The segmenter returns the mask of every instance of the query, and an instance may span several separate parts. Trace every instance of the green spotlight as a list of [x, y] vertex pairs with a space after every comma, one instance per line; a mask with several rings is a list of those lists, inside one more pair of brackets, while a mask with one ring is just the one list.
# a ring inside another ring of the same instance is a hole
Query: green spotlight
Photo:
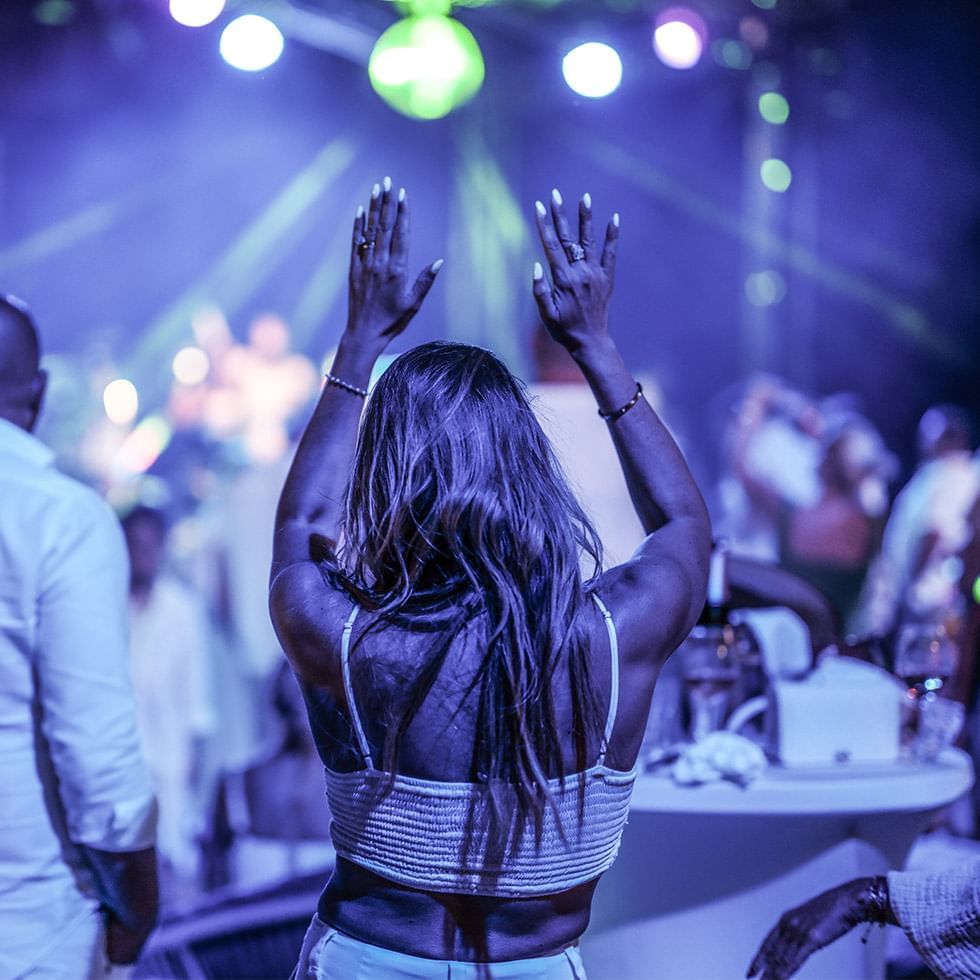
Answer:
[[760, 114], [765, 121], [774, 125], [783, 125], [789, 117], [789, 104], [785, 97], [779, 93], [770, 91], [761, 94], [758, 101], [758, 106]]
[[396, 0], [396, 5], [402, 17], [416, 16], [449, 15], [453, 4], [453, 0]]
[[980, 605], [980, 575], [978, 575], [973, 582], [972, 595], [974, 602]]
[[374, 90], [397, 111], [416, 119], [436, 119], [444, 116], [473, 97], [481, 87], [485, 72], [481, 51], [473, 35], [460, 23], [446, 16], [410, 16], [392, 25], [378, 39], [369, 60], [369, 75]]
[[792, 180], [792, 173], [790, 168], [783, 160], [776, 158], [771, 158], [762, 162], [760, 169], [760, 177], [764, 185], [769, 189], [778, 193], [785, 192], [789, 187]]

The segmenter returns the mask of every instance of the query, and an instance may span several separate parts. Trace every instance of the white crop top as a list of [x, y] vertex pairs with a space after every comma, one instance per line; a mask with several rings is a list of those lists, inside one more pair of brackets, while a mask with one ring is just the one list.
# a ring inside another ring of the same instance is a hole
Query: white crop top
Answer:
[[[618, 641], [612, 617], [597, 595], [592, 595], [605, 620], [610, 643], [611, 687], [609, 708], [598, 760], [590, 769], [548, 782], [556, 806], [545, 808], [539, 840], [532, 820], [508, 841], [503, 853], [488, 866], [480, 830], [487, 829], [485, 787], [474, 783], [433, 781], [375, 770], [355, 701], [349, 667], [351, 631], [359, 609], [355, 606], [344, 627], [341, 648], [342, 675], [350, 714], [365, 769], [344, 773], [326, 769], [327, 794], [332, 814], [331, 834], [337, 854], [392, 881], [425, 891], [505, 897], [516, 897], [558, 893], [598, 877], [614, 863], [627, 817], [637, 769], [625, 772], [610, 769], [603, 764], [616, 717], [619, 689]], [[468, 854], [464, 856], [471, 813], [475, 816]]]

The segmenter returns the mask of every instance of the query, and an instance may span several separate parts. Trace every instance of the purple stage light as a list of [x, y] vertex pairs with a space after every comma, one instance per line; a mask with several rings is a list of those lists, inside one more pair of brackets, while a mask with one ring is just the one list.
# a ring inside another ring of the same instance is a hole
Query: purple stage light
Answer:
[[664, 64], [674, 69], [689, 69], [694, 67], [701, 59], [708, 37], [707, 25], [698, 13], [686, 7], [672, 7], [661, 12], [656, 19], [653, 40], [654, 51]]

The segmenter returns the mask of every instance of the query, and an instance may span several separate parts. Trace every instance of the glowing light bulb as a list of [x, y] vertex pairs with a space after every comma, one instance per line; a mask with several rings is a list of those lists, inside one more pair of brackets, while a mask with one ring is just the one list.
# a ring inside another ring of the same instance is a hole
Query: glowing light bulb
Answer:
[[707, 38], [707, 29], [704, 21], [697, 13], [685, 7], [674, 7], [663, 11], [657, 18], [653, 38], [654, 51], [662, 62], [669, 67], [681, 70], [693, 68], [701, 59]]
[[266, 18], [251, 13], [239, 17], [229, 23], [222, 32], [219, 44], [220, 53], [226, 62], [239, 70], [252, 72], [264, 70], [276, 62], [282, 54], [285, 42], [282, 33], [275, 24]]
[[103, 392], [103, 404], [107, 417], [114, 423], [120, 425], [130, 424], [137, 415], [139, 407], [138, 391], [131, 381], [124, 379], [116, 379], [107, 384]]
[[207, 376], [210, 369], [210, 361], [205, 351], [198, 347], [188, 346], [178, 351], [172, 362], [172, 369], [174, 376], [179, 383], [189, 386], [201, 383]]
[[211, 23], [220, 15], [225, 6], [225, 0], [170, 0], [169, 5], [170, 13], [174, 20], [187, 27], [201, 27]]
[[617, 89], [621, 83], [623, 70], [620, 56], [613, 48], [600, 42], [587, 42], [576, 47], [565, 55], [562, 64], [563, 77], [570, 88], [578, 94], [590, 98], [599, 98], [607, 96]]

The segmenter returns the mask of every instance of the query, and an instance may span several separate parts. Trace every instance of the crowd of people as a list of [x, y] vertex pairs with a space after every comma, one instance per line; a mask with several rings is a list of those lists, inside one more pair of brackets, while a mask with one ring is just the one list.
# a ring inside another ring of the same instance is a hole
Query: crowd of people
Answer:
[[[751, 378], [724, 407], [721, 478], [704, 503], [680, 450], [655, 410], [652, 384], [637, 383], [620, 356], [607, 318], [620, 228], [618, 215], [595, 231], [588, 194], [570, 216], [558, 192], [534, 214], [547, 264], [534, 269], [532, 288], [544, 328], [534, 336], [537, 382], [528, 389], [490, 351], [452, 342], [428, 342], [387, 363], [384, 352], [415, 316], [438, 277], [439, 260], [408, 277], [408, 199], [385, 181], [353, 221], [348, 321], [302, 438], [290, 444], [289, 419], [315, 391], [306, 360], [290, 354], [281, 321], [264, 320], [253, 329], [250, 377], [288, 376], [289, 399], [239, 409], [249, 453], [203, 493], [196, 481], [212, 456], [173, 462], [229, 405], [228, 383], [170, 396], [183, 435], [157, 464], [152, 503], [129, 501], [118, 523], [98, 494], [54, 470], [53, 455], [32, 435], [45, 389], [37, 334], [27, 309], [11, 297], [0, 299], [0, 747], [12, 766], [0, 799], [0, 907], [4, 922], [0, 975], [64, 977], [85, 961], [89, 974], [135, 959], [157, 916], [158, 873], [165, 908], [187, 907], [206, 890], [253, 885], [315, 868], [333, 868], [300, 953], [299, 977], [412, 975], [583, 977], [578, 948], [597, 880], [617, 854], [658, 673], [703, 609], [711, 536], [726, 538], [734, 556], [790, 573], [821, 592], [831, 610], [820, 635], [841, 643], [861, 634], [891, 642], [901, 625], [930, 623], [957, 641], [962, 659], [952, 692], [973, 709], [980, 573], [980, 467], [968, 414], [954, 406], [934, 406], [920, 420], [916, 472], [898, 492], [898, 463], [872, 422], [845, 396], [817, 400], [768, 375]], [[752, 966], [767, 976], [788, 976], [812, 950], [861, 919], [902, 922], [922, 949], [932, 943], [887, 903], [876, 880], [841, 891], [781, 923]], [[598, 447], [576, 470], [584, 443]], [[914, 894], [897, 878], [891, 895]]]

